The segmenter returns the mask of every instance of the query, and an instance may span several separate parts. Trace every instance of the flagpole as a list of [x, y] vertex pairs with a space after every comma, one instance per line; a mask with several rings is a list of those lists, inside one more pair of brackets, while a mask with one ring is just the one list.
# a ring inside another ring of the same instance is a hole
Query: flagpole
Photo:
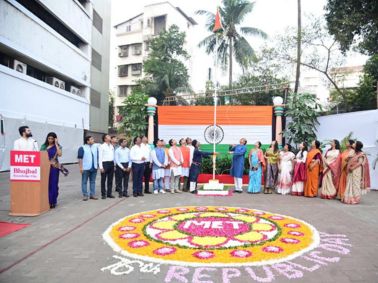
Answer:
[[214, 152], [213, 159], [213, 178], [211, 179], [215, 180], [216, 162], [216, 154], [215, 156], [216, 148], [215, 140], [216, 138], [216, 130], [217, 110], [217, 67], [218, 47], [218, 38], [217, 34], [215, 34], [216, 38], [215, 51], [215, 62], [214, 79], [215, 83], [214, 92], [214, 117], [213, 136], [213, 154]]

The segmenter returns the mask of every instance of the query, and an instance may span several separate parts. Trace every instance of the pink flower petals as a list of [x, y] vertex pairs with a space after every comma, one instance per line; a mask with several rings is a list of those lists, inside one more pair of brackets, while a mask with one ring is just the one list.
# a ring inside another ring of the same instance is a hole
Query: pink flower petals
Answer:
[[281, 247], [275, 246], [269, 246], [265, 247], [262, 249], [264, 252], [271, 253], [279, 253], [283, 252], [283, 249]]
[[209, 259], [214, 257], [215, 256], [213, 252], [209, 251], [200, 251], [193, 253], [193, 257], [194, 256], [199, 259]]

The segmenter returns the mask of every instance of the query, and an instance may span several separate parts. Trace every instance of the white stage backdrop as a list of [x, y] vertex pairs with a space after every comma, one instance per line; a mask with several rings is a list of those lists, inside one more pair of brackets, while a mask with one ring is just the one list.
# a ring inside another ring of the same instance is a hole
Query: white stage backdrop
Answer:
[[371, 182], [372, 189], [378, 190], [378, 162], [373, 170], [374, 162], [378, 156], [378, 110], [371, 110], [369, 111], [365, 111], [323, 116], [319, 118], [320, 125], [317, 130], [317, 136], [320, 141], [335, 139], [341, 140], [342, 139], [351, 132], [353, 132], [353, 137], [361, 141], [364, 145], [363, 149], [368, 155], [370, 168]]

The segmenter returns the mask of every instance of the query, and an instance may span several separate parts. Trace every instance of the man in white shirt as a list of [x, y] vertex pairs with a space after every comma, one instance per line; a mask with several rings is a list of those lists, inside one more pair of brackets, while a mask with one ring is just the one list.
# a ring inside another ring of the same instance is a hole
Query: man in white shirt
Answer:
[[132, 162], [133, 185], [133, 196], [136, 197], [140, 196], [144, 196], [142, 186], [143, 188], [143, 184], [144, 164], [146, 159], [145, 152], [141, 145], [141, 138], [139, 137], [135, 137], [133, 143], [134, 141], [134, 146], [131, 148], [130, 153], [130, 158]]
[[[101, 189], [102, 199], [111, 198], [115, 198], [112, 194], [112, 190], [114, 170], [114, 149], [112, 144], [110, 143], [111, 139], [109, 135], [105, 134], [103, 136], [103, 144], [99, 146], [99, 166], [101, 173]], [[107, 191], [105, 188], [105, 183], [107, 180]]]
[[39, 151], [39, 148], [37, 142], [32, 138], [32, 134], [30, 128], [27, 126], [21, 126], [20, 128], [19, 126], [19, 131], [21, 138], [17, 139], [14, 143], [14, 147], [13, 148], [14, 150], [29, 151]]
[[149, 144], [148, 143], [148, 138], [145, 136], [143, 136], [141, 146], [144, 152], [144, 156], [146, 157], [145, 163], [144, 174], [144, 180], [145, 186], [144, 193], [147, 194], [151, 194], [150, 190], [149, 189], [149, 184], [152, 171], [151, 148]]
[[119, 195], [120, 198], [125, 197], [129, 197], [128, 191], [128, 187], [129, 175], [131, 170], [130, 151], [127, 147], [127, 140], [122, 138], [118, 141], [120, 146], [115, 150], [115, 156], [116, 170], [115, 174], [116, 180], [116, 191], [118, 191]]

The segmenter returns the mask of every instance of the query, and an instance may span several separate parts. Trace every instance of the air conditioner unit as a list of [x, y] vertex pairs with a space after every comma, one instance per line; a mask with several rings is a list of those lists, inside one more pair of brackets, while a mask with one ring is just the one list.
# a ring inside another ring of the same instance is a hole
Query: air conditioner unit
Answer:
[[80, 96], [81, 96], [81, 90], [79, 88], [72, 86], [70, 88], [70, 92], [73, 94]]
[[65, 89], [65, 82], [61, 80], [54, 77], [46, 77], [46, 82], [58, 88]]
[[13, 69], [21, 73], [26, 74], [27, 72], [27, 64], [24, 63], [17, 60], [14, 60], [14, 62]]
[[141, 75], [142, 71], [140, 70], [132, 70], [131, 74], [132, 72], [132, 75]]
[[128, 56], [128, 52], [126, 51], [122, 52], [122, 51], [118, 53], [119, 57], [127, 57]]

